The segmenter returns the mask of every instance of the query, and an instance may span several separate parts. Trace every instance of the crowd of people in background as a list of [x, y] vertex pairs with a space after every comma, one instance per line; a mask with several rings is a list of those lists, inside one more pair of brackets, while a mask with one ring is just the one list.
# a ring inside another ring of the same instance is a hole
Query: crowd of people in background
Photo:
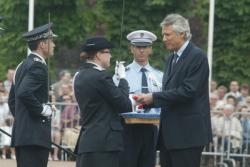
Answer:
[[[212, 80], [210, 84], [210, 104], [214, 141], [214, 145], [219, 145], [221, 142], [221, 137], [226, 136], [224, 142], [227, 143], [227, 137], [230, 137], [232, 150], [236, 152], [240, 149], [245, 148], [250, 142], [250, 115], [238, 114], [236, 113], [250, 113], [250, 104], [249, 85], [245, 83], [240, 84], [237, 80], [232, 80], [229, 85], [218, 85], [217, 81]], [[72, 74], [68, 71], [62, 71], [59, 75], [59, 80], [52, 85], [53, 95], [53, 102], [56, 102], [58, 110], [53, 116], [52, 127], [52, 140], [57, 144], [66, 144], [71, 143], [72, 131], [78, 127], [80, 121], [79, 118], [79, 111], [74, 99], [72, 87]], [[15, 69], [9, 68], [6, 75], [6, 80], [0, 82], [0, 128], [11, 134], [13, 118], [9, 110], [7, 102], [9, 92], [15, 71]], [[15, 154], [14, 149], [9, 148], [10, 142], [10, 138], [0, 132], [0, 154], [2, 159], [10, 158], [15, 160]], [[54, 148], [49, 158], [51, 160], [59, 160], [59, 152], [58, 148]], [[219, 147], [214, 147], [215, 151]]]
[[221, 85], [217, 86], [217, 81], [211, 81], [210, 88], [210, 104], [212, 124], [213, 136], [213, 143], [215, 151], [219, 151], [218, 150], [222, 144], [224, 146], [224, 150], [228, 148], [229, 140], [230, 142], [230, 148], [231, 152], [237, 153], [241, 152], [242, 153], [249, 153], [250, 135], [250, 102], [249, 89], [249, 85], [246, 83], [239, 84], [239, 82], [235, 80], [232, 80], [229, 85], [229, 89], [227, 89], [227, 85]]

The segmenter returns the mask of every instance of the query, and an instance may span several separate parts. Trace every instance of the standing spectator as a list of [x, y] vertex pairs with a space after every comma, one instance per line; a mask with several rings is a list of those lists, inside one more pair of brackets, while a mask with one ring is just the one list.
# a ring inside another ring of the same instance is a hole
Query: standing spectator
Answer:
[[4, 81], [4, 86], [7, 91], [8, 92], [9, 92], [13, 81], [13, 77], [15, 72], [15, 69], [13, 68], [9, 68], [6, 75], [7, 79], [7, 80]]
[[230, 91], [227, 93], [226, 93], [224, 98], [227, 99], [228, 96], [234, 96], [236, 99], [238, 101], [241, 95], [239, 91], [239, 85], [238, 81], [233, 80], [233, 81], [230, 82]]
[[[0, 92], [0, 128], [10, 134], [11, 134], [13, 119], [13, 118], [10, 114], [8, 104], [5, 99], [3, 95], [5, 95], [4, 94]], [[13, 148], [10, 149], [10, 143], [11, 139], [10, 137], [0, 132], [0, 147], [2, 151], [2, 156], [1, 154], [2, 159], [6, 159], [7, 150], [8, 150], [9, 148], [11, 152], [11, 159], [15, 159], [15, 153]]]
[[244, 82], [241, 86], [240, 91], [241, 95], [239, 99], [239, 103], [244, 104], [246, 104], [247, 97], [249, 96], [249, 85], [245, 83]]
[[79, 120], [77, 119], [76, 106], [71, 104], [73, 103], [73, 96], [71, 95], [64, 95], [63, 97], [63, 101], [61, 102], [65, 103], [65, 105], [62, 111], [61, 112], [61, 127], [62, 129], [67, 128], [73, 128], [77, 125], [78, 125]]
[[51, 120], [52, 110], [51, 106], [47, 104], [48, 100], [48, 68], [45, 59], [54, 55], [54, 49], [55, 45], [52, 38], [55, 37], [51, 29], [53, 23], [50, 23], [36, 28], [35, 29], [24, 34], [23, 37], [27, 40], [28, 46], [31, 51], [27, 58], [22, 61], [17, 67], [9, 97], [9, 107], [14, 119], [12, 142], [12, 146], [15, 147], [16, 152], [17, 164], [18, 167], [47, 167], [49, 152], [51, 148]]
[[217, 90], [218, 98], [219, 101], [223, 101], [226, 93], [227, 93], [227, 89], [224, 85], [220, 85]]
[[238, 106], [238, 102], [235, 96], [229, 95], [228, 97], [227, 95], [226, 102], [227, 104], [231, 104], [232, 105], [236, 108]]
[[210, 101], [209, 99], [210, 106], [210, 110], [213, 111], [214, 111], [216, 106], [217, 106], [218, 99], [218, 95], [214, 93], [210, 93], [209, 97]]
[[190, 41], [191, 39], [191, 34], [188, 20], [179, 14], [168, 14], [161, 23], [162, 29], [163, 41], [167, 49], [172, 52], [165, 63], [166, 65], [163, 78], [162, 91], [153, 93], [138, 95], [138, 102], [148, 105], [146, 107], [161, 107], [160, 123], [158, 143], [158, 147], [160, 150], [160, 159], [161, 167], [199, 167], [200, 165], [201, 154], [205, 145], [209, 144], [212, 140], [211, 123], [209, 103], [209, 92], [208, 84], [209, 70], [207, 56], [203, 51]]
[[217, 82], [215, 80], [211, 80], [210, 87], [210, 93], [217, 93]]
[[112, 76], [106, 70], [110, 65], [110, 60], [111, 56], [110, 49], [112, 45], [105, 37], [93, 37], [86, 40], [83, 49], [83, 51], [87, 53], [87, 59], [86, 63], [82, 64], [80, 71], [75, 75], [73, 83], [74, 83], [74, 91], [81, 113], [82, 127], [76, 147], [77, 156], [76, 167], [119, 167], [119, 154], [123, 149], [122, 129], [119, 113], [124, 112], [132, 111], [131, 103], [129, 99], [129, 89], [127, 81], [125, 79], [125, 70], [124, 66], [120, 66], [116, 69], [120, 79], [119, 84], [117, 88], [112, 80]]
[[[242, 153], [245, 154], [249, 154], [250, 152], [250, 116], [248, 115], [242, 115], [240, 121], [242, 126], [243, 132], [243, 136]], [[245, 114], [250, 112], [248, 107], [246, 106], [242, 106], [240, 110], [238, 110], [242, 113], [244, 112]], [[248, 157], [247, 160], [247, 166], [250, 166], [250, 160]]]
[[0, 91], [2, 98], [3, 101], [7, 101], [8, 97], [8, 91], [5, 89], [4, 84], [2, 80], [0, 80]]
[[[51, 131], [52, 141], [57, 144], [60, 145], [61, 139], [61, 121], [60, 119], [61, 115], [61, 111], [57, 109], [56, 110], [53, 114], [53, 118], [51, 124], [52, 129]], [[58, 158], [59, 148], [57, 147], [53, 147], [52, 145], [53, 150], [50, 151], [49, 160], [55, 160], [55, 161], [59, 160]], [[54, 94], [51, 95], [52, 99], [51, 97], [53, 103], [57, 102], [56, 101], [56, 99], [54, 95]]]
[[[8, 136], [4, 134], [1, 134], [0, 132], [0, 147], [2, 147], [2, 158], [5, 159], [6, 159], [7, 155], [7, 150], [10, 150], [11, 154], [10, 153], [10, 158], [15, 160], [16, 159], [15, 152], [14, 148], [10, 148], [11, 140], [12, 139]], [[4, 124], [1, 125], [0, 128], [6, 132], [10, 134], [11, 134], [13, 121], [13, 117], [9, 115], [6, 118], [5, 116]]]
[[[220, 117], [217, 121], [215, 127], [216, 130], [215, 131], [217, 136], [221, 138], [220, 139], [221, 142], [223, 137], [224, 139], [224, 143], [221, 144], [223, 144], [225, 149], [227, 148], [227, 144], [231, 144], [230, 145], [234, 152], [236, 152], [240, 149], [242, 141], [242, 127], [239, 119], [231, 115], [234, 113], [235, 109], [235, 108], [233, 105], [229, 104], [225, 104], [223, 107], [222, 113], [226, 116], [222, 117]], [[228, 142], [230, 141], [231, 143]]]
[[53, 84], [52, 87], [54, 94], [56, 97], [57, 98], [62, 95], [62, 85], [65, 84], [71, 84], [71, 78], [72, 80], [71, 73], [69, 71], [65, 70], [64, 70], [60, 72], [59, 77], [59, 81]]

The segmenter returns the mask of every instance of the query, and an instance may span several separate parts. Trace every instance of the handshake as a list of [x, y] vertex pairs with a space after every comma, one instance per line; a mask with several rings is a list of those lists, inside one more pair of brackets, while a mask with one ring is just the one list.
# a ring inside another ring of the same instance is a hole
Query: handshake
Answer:
[[132, 104], [132, 105], [134, 112], [136, 107], [138, 108], [136, 109], [144, 109], [145, 105], [149, 105], [153, 103], [153, 98], [152, 93], [145, 94], [141, 93], [143, 94], [131, 94], [130, 93], [129, 98]]
[[118, 62], [120, 61], [116, 61], [115, 71], [115, 75], [119, 78], [117, 79], [125, 78], [126, 76], [124, 64], [126, 62], [122, 61]]

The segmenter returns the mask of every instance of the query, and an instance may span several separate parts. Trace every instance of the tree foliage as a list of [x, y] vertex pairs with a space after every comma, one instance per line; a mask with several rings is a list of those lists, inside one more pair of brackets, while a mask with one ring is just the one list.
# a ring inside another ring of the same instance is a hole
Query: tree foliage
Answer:
[[[215, 1], [215, 13], [214, 36], [214, 40], [213, 63], [213, 78], [221, 84], [228, 84], [232, 80], [237, 80], [241, 82], [250, 83], [249, 79], [250, 75], [250, 63], [249, 59], [250, 53], [250, 33], [248, 29], [250, 26], [250, 10], [249, 6], [250, 4], [250, 0], [238, 0], [236, 1]], [[198, 12], [206, 21], [208, 17], [208, 12], [205, 7], [209, 5], [207, 0], [201, 3]]]
[[[163, 70], [164, 62], [164, 58], [168, 53], [162, 44], [160, 23], [165, 16], [170, 13], [180, 13], [189, 19], [194, 42], [205, 50], [207, 46], [207, 35], [209, 0], [201, 0], [203, 1], [191, 0], [184, 1], [178, 0], [77, 0], [73, 1], [63, 0], [45, 0], [41, 1], [35, 0], [35, 18], [34, 27], [39, 26], [48, 22], [48, 13], [50, 13], [51, 20], [54, 24], [54, 32], [60, 36], [56, 41], [56, 53], [50, 62], [51, 68], [50, 70], [52, 77], [58, 69], [71, 69], [76, 70], [79, 62], [79, 58], [80, 46], [87, 37], [95, 35], [104, 35], [110, 39], [115, 45], [115, 49], [112, 50], [112, 64], [117, 60], [125, 60], [128, 65], [133, 59], [129, 49], [129, 43], [125, 37], [129, 32], [140, 29], [145, 29], [153, 32], [157, 35], [158, 39], [153, 46], [153, 54], [150, 59], [151, 64]], [[249, 41], [250, 35], [248, 30], [250, 17], [250, 0], [239, 0], [235, 1], [216, 1], [213, 64], [213, 78], [217, 80], [221, 83], [226, 83], [233, 79], [243, 82], [248, 82], [248, 78], [250, 74], [249, 49]], [[0, 14], [6, 18], [2, 24], [6, 29], [0, 40], [0, 79], [5, 78], [6, 67], [12, 65], [16, 65], [27, 55], [27, 51], [25, 42], [22, 38], [22, 34], [27, 31], [28, 13], [28, 0], [18, 0], [14, 1], [8, 0], [0, 1]]]

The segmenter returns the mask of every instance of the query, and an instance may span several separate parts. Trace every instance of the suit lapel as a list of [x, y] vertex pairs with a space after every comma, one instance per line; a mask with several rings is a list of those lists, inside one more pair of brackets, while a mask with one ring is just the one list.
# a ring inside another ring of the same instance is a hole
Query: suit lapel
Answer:
[[[175, 65], [172, 71], [170, 73], [170, 69], [171, 67], [169, 68], [168, 66], [168, 71], [166, 72], [169, 72], [166, 76], [164, 85], [166, 85], [170, 80], [176, 72], [177, 71], [180, 69], [185, 61], [186, 57], [187, 58], [190, 51], [193, 46], [191, 42], [189, 42], [188, 46], [186, 48], [183, 52], [179, 59]], [[170, 64], [168, 63], [170, 67], [172, 61], [170, 61]], [[173, 59], [173, 55], [172, 53], [172, 57]]]
[[165, 75], [163, 78], [163, 85], [165, 85], [167, 81], [167, 78], [168, 80], [170, 73], [171, 75], [171, 71], [172, 61], [174, 54], [171, 54], [169, 58], [167, 59], [165, 67], [166, 67], [164, 75]]

